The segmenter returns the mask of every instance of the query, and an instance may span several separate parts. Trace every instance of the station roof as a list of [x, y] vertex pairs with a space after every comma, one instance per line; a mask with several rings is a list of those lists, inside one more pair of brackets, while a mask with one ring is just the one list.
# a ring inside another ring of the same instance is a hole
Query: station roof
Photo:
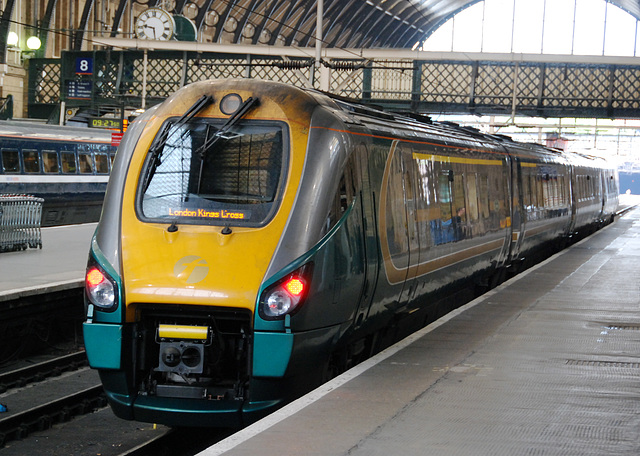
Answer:
[[[480, 0], [324, 0], [323, 29], [323, 47], [363, 48], [411, 48], [419, 41], [423, 40], [455, 14], [474, 4]], [[225, 41], [235, 43], [272, 44], [302, 46], [313, 46], [315, 42], [317, 0], [232, 0], [217, 2], [205, 0], [199, 8], [198, 17], [205, 25], [216, 28], [213, 42]], [[620, 8], [640, 19], [640, 0], [608, 0]]]

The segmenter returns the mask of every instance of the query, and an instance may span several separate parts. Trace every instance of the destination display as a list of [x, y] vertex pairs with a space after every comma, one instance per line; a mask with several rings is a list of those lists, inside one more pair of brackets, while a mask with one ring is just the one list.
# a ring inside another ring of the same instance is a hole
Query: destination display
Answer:
[[250, 211], [236, 211], [238, 210], [231, 211], [222, 209], [222, 210], [189, 209], [184, 209], [178, 210], [169, 208], [169, 216], [174, 217], [194, 217], [201, 218], [222, 219], [245, 220], [250, 218]]

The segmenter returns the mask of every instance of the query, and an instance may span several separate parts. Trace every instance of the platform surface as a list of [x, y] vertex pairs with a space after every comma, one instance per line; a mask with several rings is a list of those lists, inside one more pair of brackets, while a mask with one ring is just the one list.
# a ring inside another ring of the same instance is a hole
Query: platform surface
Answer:
[[19, 294], [44, 293], [61, 289], [82, 286], [89, 252], [91, 239], [98, 223], [85, 224], [43, 228], [42, 233], [43, 249], [29, 249], [21, 251], [0, 253], [0, 302], [11, 298]]
[[381, 455], [640, 455], [640, 209], [633, 209], [610, 226], [473, 301], [261, 421], [206, 450], [198, 456], [229, 455], [237, 456], [330, 455], [368, 456]]

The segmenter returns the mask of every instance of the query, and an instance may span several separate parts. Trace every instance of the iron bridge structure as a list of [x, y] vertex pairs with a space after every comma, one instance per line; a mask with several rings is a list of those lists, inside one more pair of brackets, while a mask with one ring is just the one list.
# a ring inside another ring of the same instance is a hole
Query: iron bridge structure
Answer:
[[[405, 50], [324, 50], [321, 60], [314, 59], [312, 50], [250, 46], [200, 46], [197, 50], [179, 49], [154, 50], [140, 42], [124, 43], [115, 39], [103, 51], [65, 51], [60, 59], [31, 59], [29, 66], [28, 108], [30, 117], [57, 116], [61, 107], [100, 110], [106, 107], [145, 108], [160, 102], [184, 85], [197, 81], [215, 78], [252, 78], [279, 81], [303, 87], [311, 87], [395, 111], [421, 114], [448, 113], [548, 117], [619, 118], [640, 118], [640, 58], [624, 58], [499, 54], [479, 54], [433, 53]], [[90, 63], [91, 71], [78, 71], [82, 61]]]

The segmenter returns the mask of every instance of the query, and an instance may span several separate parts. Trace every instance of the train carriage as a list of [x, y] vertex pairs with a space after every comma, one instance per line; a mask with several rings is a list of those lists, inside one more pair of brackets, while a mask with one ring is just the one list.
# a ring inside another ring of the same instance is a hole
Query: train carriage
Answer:
[[[98, 369], [113, 411], [122, 418], [178, 425], [229, 427], [247, 425], [396, 340], [398, 321], [418, 327], [439, 315], [439, 303], [465, 288], [490, 282], [523, 256], [551, 242], [565, 239], [571, 230], [574, 197], [571, 157], [537, 146], [524, 145], [449, 125], [417, 121], [283, 84], [250, 80], [205, 81], [189, 85], [146, 113], [129, 128], [118, 153], [87, 267], [85, 341], [91, 367]], [[603, 205], [584, 210], [593, 224], [602, 219]]]
[[111, 132], [93, 129], [11, 121], [0, 121], [0, 193], [30, 194], [44, 199], [42, 221], [42, 226], [95, 222], [99, 219], [105, 192], [116, 150], [111, 140]]

